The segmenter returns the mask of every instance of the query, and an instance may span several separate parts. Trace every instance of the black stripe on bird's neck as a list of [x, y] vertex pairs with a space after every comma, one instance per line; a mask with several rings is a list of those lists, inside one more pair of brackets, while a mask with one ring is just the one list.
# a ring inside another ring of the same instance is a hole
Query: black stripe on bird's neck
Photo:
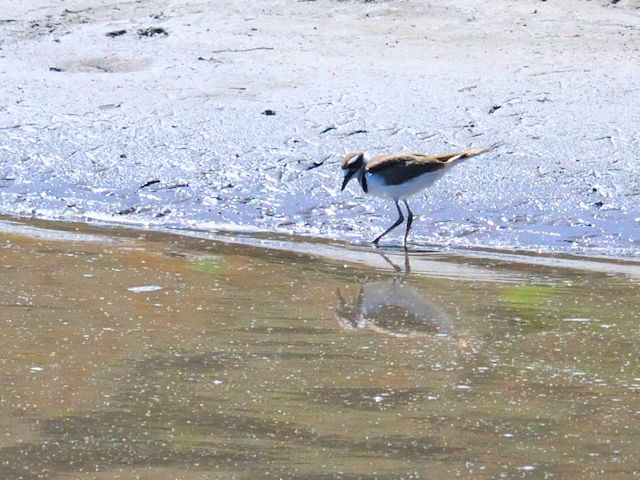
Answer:
[[358, 180], [361, 185], [362, 188], [365, 193], [368, 193], [368, 187], [364, 169], [362, 169], [359, 174]]

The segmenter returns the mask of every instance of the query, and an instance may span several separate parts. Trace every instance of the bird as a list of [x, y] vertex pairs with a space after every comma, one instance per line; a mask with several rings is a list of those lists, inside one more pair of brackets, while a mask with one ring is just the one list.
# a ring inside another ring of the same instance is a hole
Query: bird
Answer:
[[379, 197], [393, 200], [399, 215], [396, 222], [371, 242], [377, 246], [380, 239], [404, 222], [404, 215], [398, 202], [403, 201], [407, 211], [407, 223], [403, 243], [405, 249], [414, 216], [407, 202], [407, 198], [430, 186], [444, 174], [452, 164], [459, 160], [482, 154], [492, 150], [500, 144], [495, 144], [489, 147], [444, 154], [425, 154], [406, 152], [377, 155], [365, 161], [364, 152], [356, 151], [348, 153], [341, 161], [341, 166], [344, 176], [341, 189], [342, 192], [352, 179], [356, 178], [365, 193]]

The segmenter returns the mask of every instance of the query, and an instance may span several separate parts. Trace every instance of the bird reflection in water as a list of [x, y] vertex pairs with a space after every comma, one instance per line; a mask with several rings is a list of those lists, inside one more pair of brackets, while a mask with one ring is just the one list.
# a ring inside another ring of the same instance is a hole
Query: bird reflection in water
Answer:
[[[404, 271], [381, 252], [380, 254], [397, 272], [402, 274], [385, 281], [368, 282], [361, 286], [357, 295], [352, 301], [346, 301], [339, 289], [337, 292], [338, 302], [336, 309], [337, 320], [344, 329], [364, 329], [397, 337], [417, 337], [454, 336], [454, 324], [446, 310], [429, 300], [422, 290], [405, 282], [410, 272], [409, 254], [405, 251], [405, 265]], [[466, 341], [458, 339], [458, 344], [462, 349], [467, 347]]]

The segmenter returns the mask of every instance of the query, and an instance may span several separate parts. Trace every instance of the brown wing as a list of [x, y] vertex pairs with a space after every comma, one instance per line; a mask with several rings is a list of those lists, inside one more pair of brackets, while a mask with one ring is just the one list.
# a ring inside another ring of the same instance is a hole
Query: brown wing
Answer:
[[366, 171], [371, 173], [383, 170], [387, 168], [402, 166], [419, 166], [423, 168], [425, 172], [437, 170], [456, 160], [473, 156], [490, 151], [493, 147], [479, 149], [471, 149], [466, 151], [442, 154], [436, 154], [430, 155], [406, 152], [391, 154], [374, 156], [366, 165]]
[[428, 159], [423, 155], [408, 153], [401, 153], [399, 154], [380, 155], [372, 158], [365, 166], [366, 171], [370, 173], [375, 173], [381, 176], [387, 185], [395, 185], [403, 183], [411, 179], [442, 168], [447, 164], [438, 160], [436, 155]]
[[366, 165], [366, 171], [372, 173], [381, 171], [390, 168], [413, 166], [422, 166], [424, 171], [430, 171], [442, 168], [446, 163], [446, 158], [444, 162], [441, 156], [435, 155], [426, 155], [411, 153], [402, 153], [374, 156]]

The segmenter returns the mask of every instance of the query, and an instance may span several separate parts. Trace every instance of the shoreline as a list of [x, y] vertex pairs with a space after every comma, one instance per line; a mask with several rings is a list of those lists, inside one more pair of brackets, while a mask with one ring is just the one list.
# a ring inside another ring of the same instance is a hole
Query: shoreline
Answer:
[[[510, 268], [514, 266], [567, 269], [623, 275], [640, 279], [640, 260], [632, 258], [593, 256], [475, 248], [456, 248], [434, 245], [424, 245], [405, 251], [401, 246], [377, 247], [366, 244], [350, 244], [339, 240], [289, 235], [263, 231], [220, 230], [216, 231], [183, 227], [169, 228], [159, 225], [149, 225], [145, 226], [110, 222], [83, 222], [64, 220], [39, 219], [0, 215], [0, 232], [64, 242], [91, 242], [106, 243], [140, 239], [164, 241], [173, 239], [182, 243], [196, 242], [193, 248], [203, 248], [201, 241], [206, 241], [218, 247], [255, 249], [262, 251], [280, 252], [286, 256], [321, 257], [326, 260], [359, 264], [381, 270], [393, 271], [387, 258], [392, 258], [400, 265], [407, 255], [412, 260], [411, 272], [418, 275], [423, 274], [457, 277], [462, 271], [446, 268], [441, 272], [434, 271], [433, 267], [452, 263], [470, 266], [486, 266], [494, 270], [501, 266]], [[467, 279], [477, 273], [461, 274]], [[519, 281], [515, 278], [503, 280], [509, 283]]]

